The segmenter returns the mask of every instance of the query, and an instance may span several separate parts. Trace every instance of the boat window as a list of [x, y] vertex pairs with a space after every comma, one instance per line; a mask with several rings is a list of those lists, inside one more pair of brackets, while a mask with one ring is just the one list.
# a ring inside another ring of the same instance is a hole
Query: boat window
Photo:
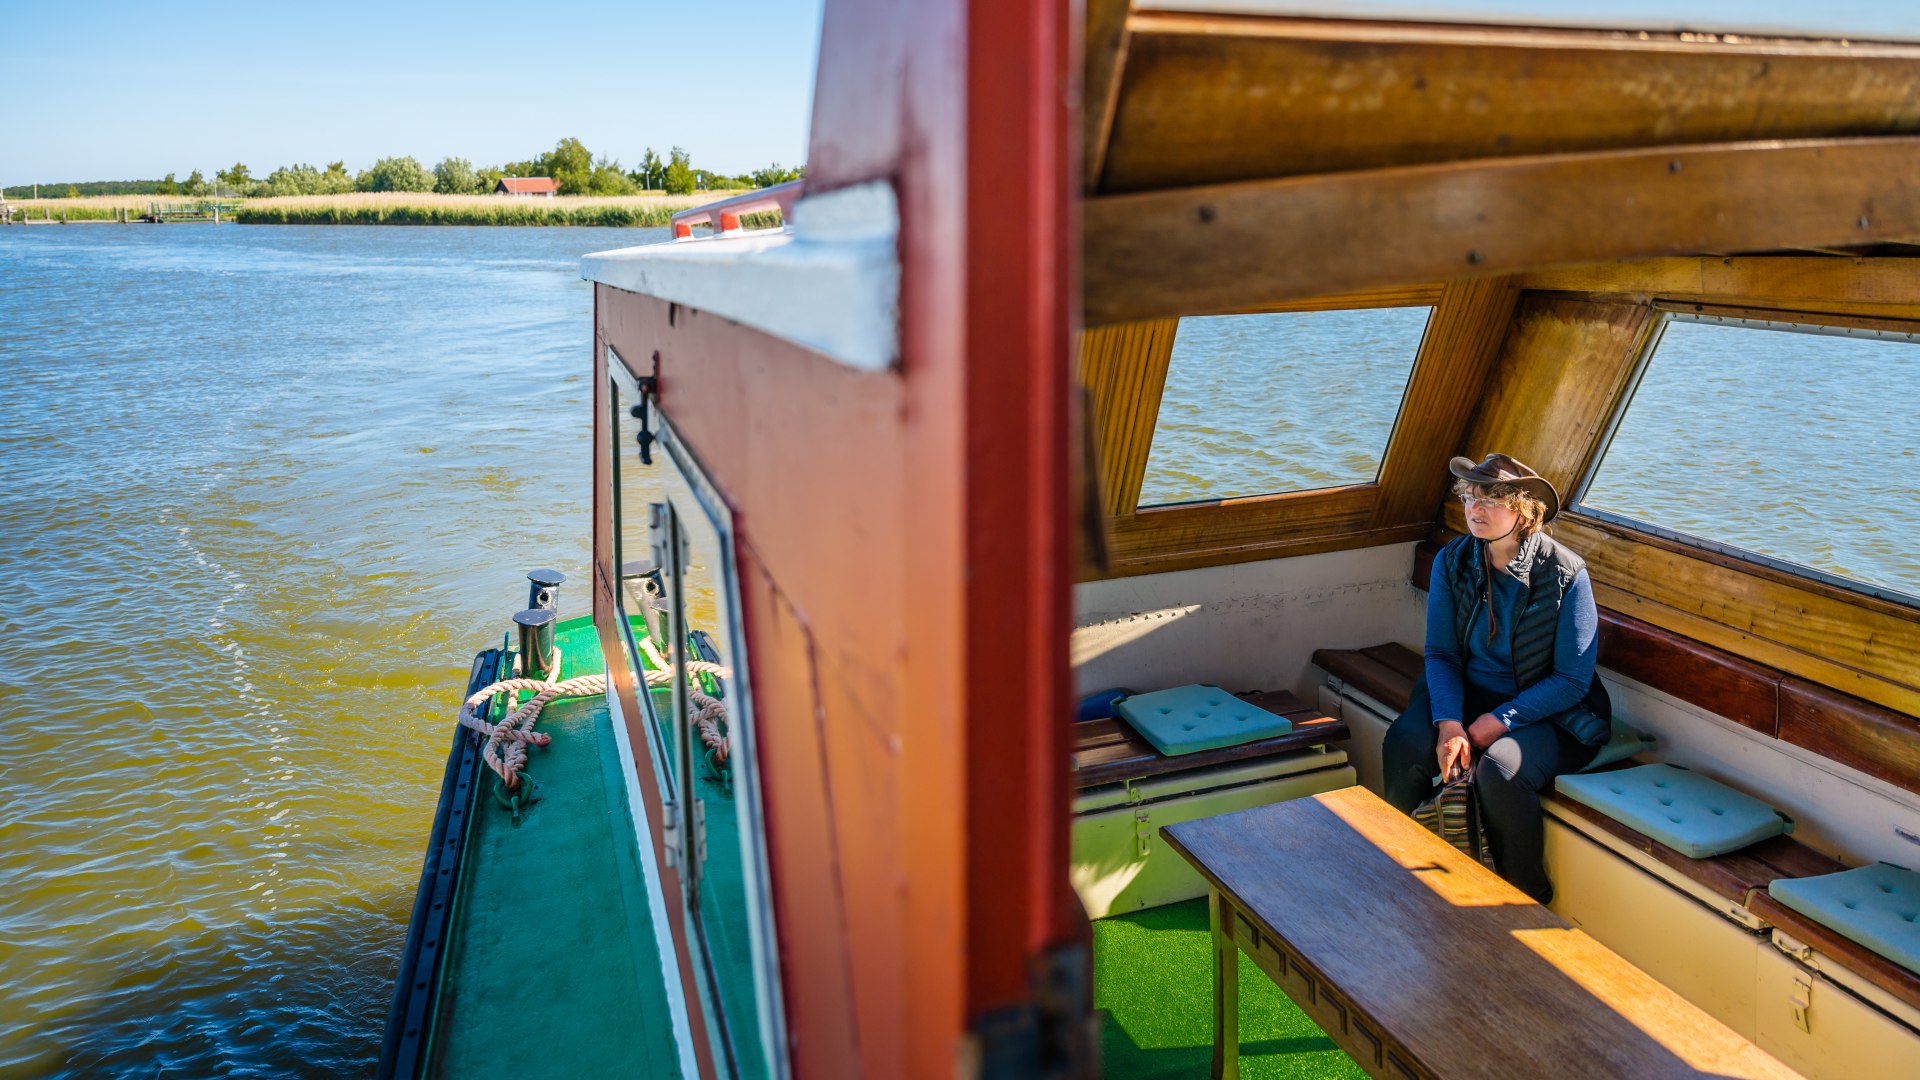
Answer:
[[[632, 410], [642, 401], [616, 354], [609, 351], [609, 396], [613, 442], [610, 452], [612, 473], [614, 564], [620, 568], [621, 586], [615, 597], [622, 613], [622, 642], [631, 672], [652, 671], [641, 643], [648, 640], [657, 647], [666, 641], [668, 632], [662, 575], [650, 557], [654, 509], [663, 501], [662, 469], [641, 464], [637, 440], [643, 426]], [[645, 690], [635, 687], [636, 696], [647, 714], [644, 722], [653, 744], [644, 751], [635, 745], [635, 753], [652, 763], [665, 800], [674, 799], [678, 784], [669, 766], [676, 752], [673, 728], [669, 721], [672, 702], [670, 687], [657, 686]]]
[[731, 515], [665, 417], [654, 417], [661, 447], [654, 453], [665, 499], [652, 529], [652, 556], [661, 568], [668, 628], [665, 642], [639, 641], [651, 667], [669, 672], [678, 788], [683, 794], [685, 903], [705, 976], [702, 989], [715, 1042], [715, 1058], [726, 1062], [725, 1076], [750, 1077], [775, 1076], [778, 1048], [775, 964], [760, 801], [754, 763], [751, 715], [732, 541]]
[[1178, 326], [1139, 501], [1142, 507], [1369, 483], [1375, 480], [1431, 309], [1422, 306], [1187, 317]]
[[1920, 417], [1912, 403], [1920, 388], [1920, 336], [1903, 323], [1831, 319], [1832, 326], [1716, 313], [1690, 306], [1667, 316], [1575, 506], [1583, 513], [1883, 598], [1920, 606], [1920, 562], [1911, 539], [1919, 533]]

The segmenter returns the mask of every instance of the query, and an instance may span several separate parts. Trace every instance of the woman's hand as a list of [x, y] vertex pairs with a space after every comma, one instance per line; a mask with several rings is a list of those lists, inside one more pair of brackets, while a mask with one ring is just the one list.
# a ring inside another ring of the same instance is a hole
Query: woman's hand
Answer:
[[1502, 737], [1510, 733], [1508, 728], [1492, 714], [1481, 714], [1465, 732], [1475, 748], [1483, 750]]
[[1437, 755], [1442, 783], [1451, 782], [1458, 773], [1464, 773], [1471, 763], [1472, 748], [1467, 731], [1459, 721], [1448, 720], [1438, 723]]

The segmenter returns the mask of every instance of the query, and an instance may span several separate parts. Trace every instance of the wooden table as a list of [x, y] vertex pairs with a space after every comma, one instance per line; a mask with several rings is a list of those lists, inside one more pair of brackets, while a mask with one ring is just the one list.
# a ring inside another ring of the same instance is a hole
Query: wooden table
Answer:
[[1215, 960], [1213, 1077], [1238, 1076], [1238, 957], [1243, 951], [1373, 1077], [1794, 1077], [1789, 1068], [1360, 787], [1165, 827], [1162, 835], [1208, 879]]

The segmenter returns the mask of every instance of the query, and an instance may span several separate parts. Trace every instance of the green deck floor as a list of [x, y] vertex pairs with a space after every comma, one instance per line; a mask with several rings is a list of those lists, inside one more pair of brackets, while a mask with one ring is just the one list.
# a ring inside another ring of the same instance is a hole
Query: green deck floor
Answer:
[[[486, 771], [467, 840], [430, 1049], [435, 1075], [512, 1075], [518, 1080], [545, 1077], [680, 1077], [645, 882], [628, 809], [624, 773], [608, 710], [598, 697], [557, 702], [546, 708], [538, 728], [554, 736], [551, 746], [533, 751], [528, 766], [540, 796], [518, 822], [492, 799], [498, 782]], [[1095, 1006], [1102, 1019], [1103, 1075], [1120, 1080], [1206, 1076], [1211, 1052], [1211, 958], [1203, 899], [1094, 922]], [[1241, 964], [1241, 1074], [1246, 1077], [1362, 1077], [1361, 1070], [1248, 961]], [[599, 672], [599, 647], [587, 618], [561, 623], [557, 636], [568, 677]], [[744, 962], [741, 942], [715, 942], [723, 967]], [[719, 828], [715, 840], [738, 843], [730, 829]]]
[[[1094, 921], [1095, 1008], [1101, 1018], [1103, 1075], [1114, 1080], [1182, 1079], [1209, 1075], [1212, 1032], [1212, 971], [1206, 900], [1197, 900]], [[1264, 1078], [1365, 1077], [1365, 1073], [1245, 957], [1240, 964], [1241, 1075], [1249, 1080]]]
[[[499, 781], [486, 769], [468, 835], [430, 1052], [434, 1074], [451, 1077], [680, 1077], [661, 968], [615, 735], [603, 698], [556, 701], [545, 709], [537, 727], [553, 736], [550, 747], [532, 750], [528, 767], [539, 796], [518, 822], [492, 798]], [[556, 636], [567, 678], [600, 672], [600, 650], [588, 618], [560, 623]]]

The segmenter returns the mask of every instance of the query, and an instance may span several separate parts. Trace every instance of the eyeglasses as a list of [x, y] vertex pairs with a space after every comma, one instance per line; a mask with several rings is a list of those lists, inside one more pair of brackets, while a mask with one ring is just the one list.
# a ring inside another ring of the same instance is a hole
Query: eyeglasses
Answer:
[[1471, 510], [1477, 506], [1485, 508], [1500, 507], [1505, 507], [1505, 502], [1498, 498], [1468, 494], [1462, 494], [1457, 497], [1466, 509]]

